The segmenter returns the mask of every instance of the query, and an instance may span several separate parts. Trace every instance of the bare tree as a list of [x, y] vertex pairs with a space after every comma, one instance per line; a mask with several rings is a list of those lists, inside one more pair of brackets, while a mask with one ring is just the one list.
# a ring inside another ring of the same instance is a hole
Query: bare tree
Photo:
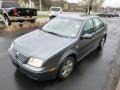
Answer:
[[90, 14], [90, 10], [91, 11], [93, 7], [98, 8], [102, 5], [105, 0], [81, 0], [83, 1], [79, 2], [85, 4], [82, 6], [86, 6], [83, 8], [87, 9], [85, 10], [87, 14]]

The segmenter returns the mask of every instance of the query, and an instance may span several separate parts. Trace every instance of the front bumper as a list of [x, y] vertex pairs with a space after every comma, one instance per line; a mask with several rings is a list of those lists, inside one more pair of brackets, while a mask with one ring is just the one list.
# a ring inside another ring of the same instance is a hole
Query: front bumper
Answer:
[[18, 62], [15, 58], [15, 56], [14, 58], [10, 52], [9, 50], [9, 55], [12, 61], [15, 66], [15, 68], [16, 66], [18, 70], [24, 74], [32, 79], [36, 80], [40, 80], [41, 81], [55, 79], [56, 77], [56, 72], [54, 71], [55, 72], [51, 72], [48, 70], [34, 71], [29, 68], [28, 65], [22, 64]]

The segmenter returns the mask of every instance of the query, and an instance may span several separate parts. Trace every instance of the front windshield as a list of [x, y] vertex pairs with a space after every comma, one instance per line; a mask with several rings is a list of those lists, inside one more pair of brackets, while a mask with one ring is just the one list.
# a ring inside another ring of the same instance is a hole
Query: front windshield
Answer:
[[82, 23], [82, 22], [83, 21], [74, 19], [68, 18], [58, 17], [52, 20], [43, 27], [43, 30], [47, 32], [51, 32], [56, 34], [59, 35], [69, 37], [76, 37], [80, 29], [80, 27]]
[[51, 11], [60, 11], [60, 8], [51, 8]]

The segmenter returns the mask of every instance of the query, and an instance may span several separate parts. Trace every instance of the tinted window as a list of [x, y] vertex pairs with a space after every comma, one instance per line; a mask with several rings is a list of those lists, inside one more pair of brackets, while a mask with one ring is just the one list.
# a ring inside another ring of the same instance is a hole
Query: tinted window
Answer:
[[94, 32], [94, 27], [93, 20], [91, 19], [87, 21], [84, 26], [83, 30], [82, 35], [86, 34], [90, 34]]
[[93, 21], [94, 21], [95, 29], [98, 30], [103, 27], [104, 27], [104, 26], [103, 22], [99, 19], [98, 18], [94, 18]]
[[9, 8], [16, 7], [20, 7], [19, 3], [13, 2], [3, 2], [2, 4], [2, 8]]

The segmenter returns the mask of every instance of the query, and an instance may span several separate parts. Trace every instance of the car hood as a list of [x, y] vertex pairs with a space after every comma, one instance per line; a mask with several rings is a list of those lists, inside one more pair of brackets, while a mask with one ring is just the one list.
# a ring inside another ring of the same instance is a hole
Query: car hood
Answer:
[[46, 33], [42, 31], [38, 30], [37, 30], [35, 31], [34, 31], [25, 35], [22, 36], [18, 38], [14, 41], [14, 45], [15, 49], [21, 53], [22, 54], [28, 57], [33, 57], [43, 59], [48, 59], [48, 57], [49, 57], [54, 53], [61, 49], [62, 48], [63, 48], [70, 43], [72, 39], [68, 38], [61, 37], [53, 35], [53, 34]]

